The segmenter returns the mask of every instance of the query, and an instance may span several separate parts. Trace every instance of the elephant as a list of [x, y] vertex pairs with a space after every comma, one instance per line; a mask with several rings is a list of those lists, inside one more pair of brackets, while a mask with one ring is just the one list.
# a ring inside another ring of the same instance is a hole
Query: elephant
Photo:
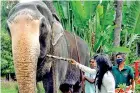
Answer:
[[74, 92], [72, 93], [81, 93], [81, 86], [80, 84], [81, 80], [81, 76], [82, 74], [80, 70], [71, 64], [66, 61], [46, 57], [47, 54], [49, 54], [66, 58], [71, 58], [77, 60], [75, 61], [80, 61], [81, 64], [86, 65], [88, 64], [89, 56], [89, 52], [88, 47], [84, 40], [70, 32], [64, 30], [58, 17], [51, 1], [46, 1], [46, 3], [39, 1], [31, 1], [33, 2], [23, 3], [19, 3], [13, 7], [9, 13], [7, 21], [7, 29], [11, 38], [12, 44], [12, 50], [14, 65], [19, 91], [21, 93], [35, 93], [36, 91], [36, 84], [39, 80], [43, 82], [43, 86], [45, 90], [45, 93], [59, 93], [59, 87], [62, 92], [66, 92], [70, 90]]

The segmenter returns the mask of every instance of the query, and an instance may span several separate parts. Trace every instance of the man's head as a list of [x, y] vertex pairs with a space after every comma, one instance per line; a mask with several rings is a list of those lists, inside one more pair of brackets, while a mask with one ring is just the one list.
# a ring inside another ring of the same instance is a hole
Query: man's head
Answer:
[[96, 62], [92, 57], [90, 60], [90, 66], [91, 68], [95, 68], [96, 66]]
[[126, 54], [124, 53], [117, 53], [116, 56], [116, 61], [119, 66], [120, 64], [125, 62], [126, 58]]

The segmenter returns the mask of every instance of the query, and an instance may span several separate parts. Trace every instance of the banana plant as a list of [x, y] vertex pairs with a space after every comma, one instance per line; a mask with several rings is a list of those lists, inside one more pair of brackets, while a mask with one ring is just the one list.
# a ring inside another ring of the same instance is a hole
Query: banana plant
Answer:
[[95, 19], [96, 21], [95, 20], [96, 24], [95, 22], [96, 26], [95, 24], [96, 28], [96, 39], [97, 37], [96, 42], [94, 48], [94, 52], [104, 52], [108, 53], [110, 51], [112, 44], [111, 42], [113, 42], [113, 30], [115, 26], [113, 25], [114, 15], [113, 17], [114, 13], [114, 7], [112, 6], [113, 2], [109, 2], [105, 1], [107, 2], [102, 2], [102, 5], [100, 4], [97, 6]]
[[[63, 2], [59, 1], [55, 1], [56, 3], [55, 5], [58, 13], [60, 17], [61, 21], [63, 25], [67, 30], [75, 32], [78, 35], [82, 38], [87, 42], [92, 55], [93, 53], [104, 52], [104, 53], [121, 52], [130, 53], [130, 48], [132, 44], [138, 37], [139, 36], [135, 34], [136, 31], [136, 33], [140, 32], [140, 31], [137, 30], [139, 26], [139, 12], [135, 13], [134, 12], [136, 20], [132, 15], [134, 13], [131, 13], [131, 15], [128, 15], [130, 11], [134, 11], [133, 7], [138, 7], [136, 2], [132, 2], [129, 7], [129, 9], [127, 5], [123, 7], [123, 13], [124, 13], [128, 14], [123, 17], [124, 22], [123, 20], [124, 29], [123, 27], [122, 30], [121, 34], [123, 34], [125, 38], [124, 37], [125, 42], [119, 47], [113, 47], [113, 37], [114, 39], [113, 33], [115, 26], [113, 22], [114, 22], [115, 16], [114, 2], [112, 1], [102, 1], [102, 3], [98, 1], [67, 1]], [[133, 33], [133, 32], [135, 33], [130, 35], [130, 32]], [[131, 22], [132, 18], [134, 21]], [[129, 28], [131, 26], [131, 31]], [[135, 9], [138, 11], [139, 7], [138, 9]], [[129, 24], [133, 24], [131, 25], [129, 26]], [[129, 19], [129, 20], [127, 19], [128, 17]], [[129, 39], [128, 37], [129, 35]]]
[[139, 42], [140, 38], [140, 30], [139, 32], [140, 26], [140, 3], [139, 1], [135, 1], [131, 2], [130, 1], [126, 1], [125, 3], [124, 1], [123, 12], [123, 16], [124, 14], [123, 20], [124, 30], [121, 32], [125, 32], [124, 34], [125, 38], [125, 42], [124, 46], [128, 47], [128, 48], [132, 51], [128, 53], [129, 62], [127, 63], [132, 63], [136, 60], [139, 59], [135, 52], [136, 50], [136, 44], [138, 40]]
[[127, 22], [125, 23], [128, 25], [126, 25], [128, 29], [128, 32], [131, 33], [140, 34], [140, 30], [139, 32], [140, 26], [140, 2], [138, 1], [134, 1], [132, 2], [128, 2], [131, 4], [127, 5], [128, 10], [127, 8], [128, 12], [128, 16], [126, 18]]

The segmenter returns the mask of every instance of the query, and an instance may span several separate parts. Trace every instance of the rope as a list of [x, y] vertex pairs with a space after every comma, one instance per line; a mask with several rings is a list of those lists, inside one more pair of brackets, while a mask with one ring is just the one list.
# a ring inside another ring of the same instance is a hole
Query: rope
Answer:
[[[52, 71], [53, 85], [53, 93], [57, 93], [56, 82], [56, 70], [55, 72], [56, 64], [54, 63], [54, 59], [52, 62], [53, 67], [52, 65]], [[53, 44], [54, 40], [54, 31], [52, 29], [51, 41], [50, 40], [50, 45], [51, 49], [50, 47], [50, 52], [53, 56], [54, 54], [54, 48]]]
[[76, 47], [78, 59], [79, 64], [80, 62], [80, 58], [79, 54], [78, 49], [77, 41], [75, 33], [74, 32], [74, 36]]
[[[80, 58], [78, 50], [78, 46], [76, 36], [74, 32], [74, 36], [76, 45], [77, 54], [78, 58], [78, 62], [81, 63], [80, 60]], [[83, 88], [83, 82], [82, 77], [83, 79], [83, 74], [81, 70], [80, 71], [80, 82], [81, 80], [80, 84]]]

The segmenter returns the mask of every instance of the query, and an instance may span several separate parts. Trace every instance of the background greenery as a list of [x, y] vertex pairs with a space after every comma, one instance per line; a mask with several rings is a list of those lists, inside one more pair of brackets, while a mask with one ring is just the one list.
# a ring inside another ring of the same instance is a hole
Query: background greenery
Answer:
[[[116, 10], [115, 12], [116, 6], [113, 0], [109, 0], [111, 1], [102, 1], [101, 3], [98, 1], [54, 1], [54, 5], [56, 9], [57, 13], [64, 28], [68, 31], [75, 33], [87, 42], [90, 52], [91, 56], [96, 53], [105, 53], [109, 54], [113, 62], [112, 56], [114, 52], [123, 52], [127, 53], [127, 64], [131, 64], [136, 60], [140, 59], [140, 55], [138, 55], [138, 53], [136, 49], [136, 44], [140, 42], [140, 30], [139, 32], [140, 26], [140, 1], [125, 1], [123, 2], [122, 11], [122, 25], [121, 30], [122, 28], [121, 35], [120, 47], [114, 47], [113, 43], [114, 37], [114, 30], [116, 26], [115, 23], [114, 25], [116, 14], [115, 16]], [[11, 73], [14, 73], [14, 69], [12, 55], [11, 45], [11, 41], [8, 33], [6, 29], [6, 22], [8, 14], [10, 10], [18, 1], [2, 1], [1, 4], [1, 34], [0, 32], [1, 40], [1, 75], [4, 76]]]
[[[136, 55], [136, 44], [138, 40], [139, 42], [139, 36], [140, 32], [138, 29], [140, 26], [139, 22], [140, 12], [140, 3], [139, 1], [129, 2], [124, 1], [123, 3], [122, 12], [123, 17], [122, 20], [122, 27], [121, 36], [120, 47], [117, 47], [117, 48], [113, 46], [114, 35], [114, 30], [115, 26], [114, 22], [115, 18], [115, 6], [114, 1], [103, 1], [101, 4], [97, 1], [83, 1], [79, 2], [79, 1], [66, 2], [60, 1], [56, 1], [54, 4], [60, 17], [62, 23], [66, 30], [73, 32], [74, 32], [88, 43], [90, 51], [91, 56], [96, 53], [102, 53], [100, 52], [106, 53], [111, 55], [114, 52], [120, 52], [130, 53], [128, 54], [129, 60], [128, 58], [129, 63], [133, 62], [134, 60], [138, 59]], [[132, 57], [133, 55], [133, 59]]]

